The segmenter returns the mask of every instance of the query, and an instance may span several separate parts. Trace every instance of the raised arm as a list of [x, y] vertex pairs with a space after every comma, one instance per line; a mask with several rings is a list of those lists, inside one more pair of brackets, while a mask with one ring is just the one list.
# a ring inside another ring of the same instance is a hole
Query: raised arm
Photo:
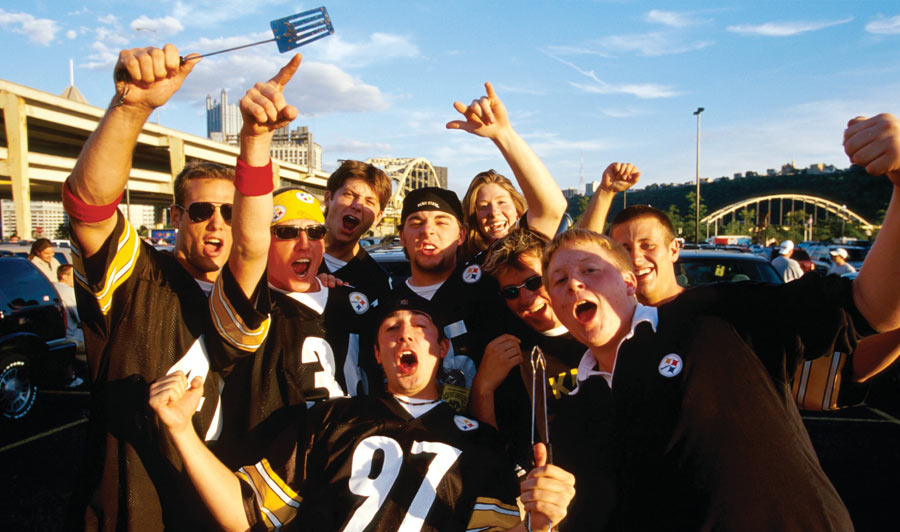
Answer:
[[235, 179], [235, 189], [232, 227], [233, 243], [228, 263], [231, 271], [247, 297], [251, 296], [265, 270], [267, 262], [273, 206], [272, 194], [273, 182], [272, 168], [270, 164], [269, 148], [273, 132], [296, 118], [298, 112], [295, 107], [287, 104], [283, 95], [284, 86], [291, 80], [302, 59], [298, 53], [268, 82], [259, 82], [247, 92], [240, 102], [243, 124], [240, 136], [241, 148]]
[[602, 177], [600, 189], [594, 193], [587, 208], [578, 222], [577, 227], [587, 229], [599, 233], [603, 232], [609, 210], [616, 193], [628, 190], [637, 183], [641, 175], [639, 170], [633, 164], [616, 162], [610, 164], [605, 170]]
[[[153, 110], [165, 104], [181, 85], [198, 60], [189, 56], [182, 65], [176, 47], [168, 44], [162, 49], [148, 48], [121, 51], [116, 66], [116, 94], [101, 122], [85, 144], [72, 173], [66, 181], [68, 192], [64, 192], [64, 203], [70, 216], [72, 230], [85, 257], [93, 256], [113, 231], [116, 223], [116, 206], [124, 191], [131, 168], [132, 156], [140, 131]], [[125, 71], [132, 81], [125, 81]]]
[[151, 384], [149, 392], [149, 404], [169, 434], [184, 463], [185, 469], [191, 481], [214, 517], [224, 530], [246, 530], [250, 527], [244, 510], [240, 481], [204, 444], [193, 428], [191, 420], [203, 394], [203, 383], [200, 377], [193, 378], [189, 387], [185, 375], [180, 371], [164, 377]]
[[491, 83], [485, 83], [486, 96], [474, 101], [467, 107], [458, 101], [453, 104], [455, 109], [463, 115], [466, 119], [448, 122], [445, 126], [449, 129], [460, 129], [479, 136], [491, 139], [501, 152], [512, 170], [527, 202], [528, 208], [527, 217], [529, 227], [551, 238], [554, 236], [567, 207], [567, 203], [559, 187], [548, 170], [538, 157], [511, 125], [504, 105], [494, 91]]
[[893, 192], [882, 227], [854, 283], [853, 290], [854, 302], [862, 314], [877, 331], [885, 332], [900, 328], [900, 203], [900, 129], [900, 120], [889, 114], [881, 114], [871, 118], [859, 117], [852, 119], [844, 133], [844, 148], [852, 163], [865, 167], [868, 173], [874, 175], [886, 174], [893, 184]]

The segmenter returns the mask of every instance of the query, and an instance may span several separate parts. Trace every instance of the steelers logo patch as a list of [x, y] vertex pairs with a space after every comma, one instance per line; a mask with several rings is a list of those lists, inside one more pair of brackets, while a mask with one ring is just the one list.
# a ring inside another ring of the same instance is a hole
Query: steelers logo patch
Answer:
[[660, 375], [669, 378], [677, 376], [682, 371], [683, 365], [682, 358], [678, 355], [673, 353], [665, 356], [660, 362], [658, 369]]
[[285, 216], [286, 212], [286, 208], [282, 205], [274, 205], [273, 210], [273, 216], [272, 223], [276, 223]]
[[355, 291], [349, 294], [349, 299], [352, 309], [358, 314], [362, 314], [366, 312], [370, 307], [369, 301], [366, 295], [357, 291]]
[[462, 431], [471, 431], [477, 429], [479, 425], [477, 421], [464, 416], [458, 415], [454, 415], [454, 421], [458, 428]]
[[482, 270], [479, 264], [473, 264], [466, 267], [462, 275], [464, 282], [471, 284], [477, 282], [481, 279], [482, 275]]
[[307, 204], [312, 204], [315, 200], [313, 196], [305, 192], [297, 191], [296, 196], [297, 200]]

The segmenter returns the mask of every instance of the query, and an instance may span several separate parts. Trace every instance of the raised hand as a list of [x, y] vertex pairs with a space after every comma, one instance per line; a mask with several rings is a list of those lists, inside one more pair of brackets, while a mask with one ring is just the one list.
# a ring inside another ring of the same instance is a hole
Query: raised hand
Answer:
[[520, 339], [510, 334], [502, 334], [487, 344], [476, 377], [477, 384], [485, 390], [494, 391], [503, 381], [511, 369], [519, 365], [523, 359], [520, 344]]
[[191, 420], [203, 394], [203, 379], [199, 376], [192, 379], [189, 386], [184, 372], [178, 371], [165, 376], [152, 383], [149, 390], [149, 405], [157, 414], [161, 422], [173, 433], [192, 430]]
[[301, 61], [301, 54], [295, 54], [288, 64], [283, 67], [273, 78], [266, 82], [257, 82], [253, 88], [249, 89], [240, 102], [240, 108], [243, 118], [243, 126], [241, 134], [244, 137], [257, 137], [270, 134], [275, 130], [286, 125], [298, 116], [298, 111], [296, 107], [287, 104], [283, 95], [284, 88], [297, 71]]
[[457, 101], [452, 104], [456, 110], [464, 116], [466, 120], [459, 120], [451, 121], [446, 124], [446, 129], [460, 129], [479, 136], [494, 139], [504, 130], [510, 128], [510, 124], [505, 106], [494, 91], [491, 83], [485, 82], [486, 95], [473, 101], [468, 107]]
[[152, 47], [131, 49], [121, 51], [114, 72], [114, 77], [118, 98], [116, 105], [134, 106], [148, 113], [165, 104], [180, 87], [184, 80], [199, 60], [196, 54], [188, 55], [183, 63], [175, 46], [167, 44], [161, 49]]
[[895, 186], [900, 186], [900, 120], [890, 114], [881, 114], [870, 118], [860, 116], [850, 120], [844, 134], [844, 148], [852, 163], [863, 166], [869, 174], [876, 175], [887, 174]]
[[521, 500], [526, 510], [530, 515], [532, 530], [546, 530], [558, 524], [566, 516], [568, 506], [575, 494], [575, 477], [570, 473], [556, 466], [547, 464], [547, 448], [542, 442], [534, 445], [534, 455], [536, 467], [529, 472], [525, 480], [520, 484], [521, 490]]
[[602, 177], [600, 188], [604, 191], [615, 193], [625, 191], [637, 184], [641, 174], [637, 167], [630, 163], [625, 163], [613, 162], [605, 170]]

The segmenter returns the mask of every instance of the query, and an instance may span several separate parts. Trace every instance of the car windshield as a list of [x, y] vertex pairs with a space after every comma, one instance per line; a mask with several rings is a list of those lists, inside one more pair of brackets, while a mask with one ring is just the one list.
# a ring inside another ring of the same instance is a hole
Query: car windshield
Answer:
[[690, 257], [682, 255], [676, 265], [676, 278], [681, 286], [687, 287], [716, 282], [750, 280], [771, 283], [778, 283], [782, 282], [773, 267], [765, 261], [747, 260], [725, 257]]
[[5, 299], [5, 304], [12, 308], [42, 304], [50, 302], [58, 298], [54, 288], [42, 273], [26, 260], [14, 258], [0, 260], [0, 291]]

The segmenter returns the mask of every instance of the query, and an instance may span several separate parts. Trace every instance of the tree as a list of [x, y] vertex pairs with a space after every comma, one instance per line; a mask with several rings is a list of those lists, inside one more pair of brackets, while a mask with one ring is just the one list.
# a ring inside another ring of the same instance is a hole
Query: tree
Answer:
[[[684, 224], [685, 232], [684, 237], [690, 241], [694, 240], [695, 234], [699, 235], [700, 240], [705, 240], [706, 231], [701, 223], [700, 232], [695, 232], [696, 224], [696, 192], [692, 189], [685, 197], [688, 203], [688, 208], [685, 215]], [[701, 197], [699, 219], [705, 218], [707, 212], [707, 208]]]
[[70, 225], [68, 221], [59, 224], [55, 232], [54, 237], [56, 239], [66, 240], [71, 238], [71, 229]]

